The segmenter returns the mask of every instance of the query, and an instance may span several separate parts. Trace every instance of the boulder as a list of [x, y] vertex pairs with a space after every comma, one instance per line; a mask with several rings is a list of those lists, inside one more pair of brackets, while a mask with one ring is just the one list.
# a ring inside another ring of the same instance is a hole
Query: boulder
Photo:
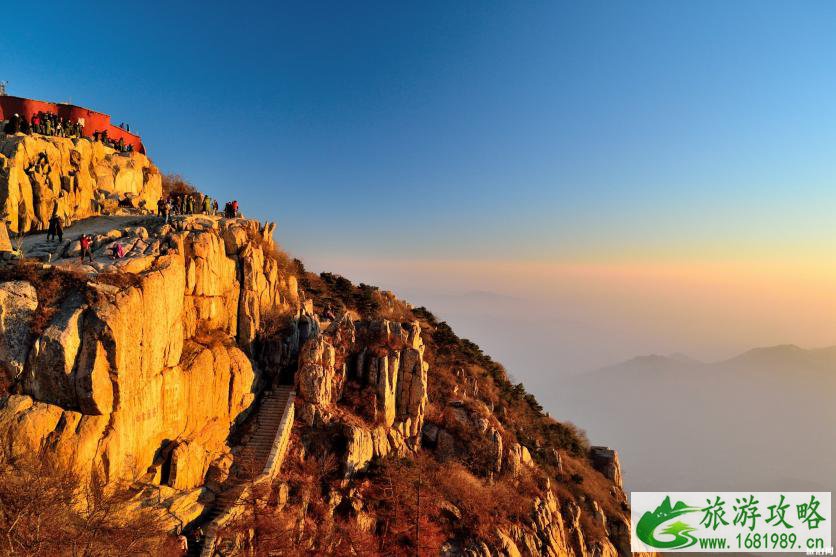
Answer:
[[34, 399], [58, 405], [70, 409], [79, 409], [75, 386], [75, 366], [81, 343], [81, 332], [83, 324], [84, 301], [80, 293], [74, 292], [66, 299], [42, 335], [35, 339], [29, 354], [28, 373], [24, 376], [22, 386], [25, 393], [31, 395]]
[[31, 345], [32, 325], [38, 303], [36, 290], [30, 283], [23, 281], [0, 282], [0, 373], [9, 378], [15, 377], [21, 374]]
[[530, 467], [534, 464], [529, 451], [526, 447], [518, 443], [513, 443], [508, 446], [506, 457], [507, 468], [510, 474], [517, 477], [522, 471], [524, 467]]
[[173, 450], [171, 456], [170, 473], [168, 485], [179, 490], [187, 490], [202, 485], [208, 468], [211, 454], [204, 449], [198, 442], [180, 441]]
[[333, 401], [333, 389], [336, 378], [336, 373], [334, 368], [335, 360], [335, 349], [325, 337], [318, 336], [307, 341], [300, 352], [299, 359], [299, 367], [296, 375], [297, 389], [301, 398], [311, 404], [322, 406], [329, 406]]
[[345, 456], [345, 470], [346, 476], [350, 476], [361, 470], [365, 469], [374, 456], [374, 447], [372, 435], [370, 431], [362, 427], [351, 425], [345, 425], [344, 433], [347, 442]]
[[5, 222], [0, 221], [0, 252], [9, 252], [13, 251], [13, 247], [11, 242]]
[[622, 480], [620, 464], [617, 451], [605, 446], [594, 446], [590, 448], [590, 460], [594, 468], [600, 472], [614, 483], [618, 488], [622, 488]]

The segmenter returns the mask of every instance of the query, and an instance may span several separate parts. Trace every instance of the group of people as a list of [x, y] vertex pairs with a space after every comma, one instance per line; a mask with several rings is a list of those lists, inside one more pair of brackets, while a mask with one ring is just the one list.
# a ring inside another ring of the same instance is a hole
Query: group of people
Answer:
[[164, 218], [167, 224], [171, 215], [201, 214], [212, 215], [217, 214], [219, 206], [217, 200], [213, 199], [207, 195], [202, 194], [180, 193], [172, 193], [166, 198], [162, 198], [157, 202], [158, 215]]
[[[158, 202], [158, 215], [163, 218], [167, 224], [171, 215], [182, 214], [199, 214], [214, 215], [218, 214], [218, 202], [205, 194], [173, 193], [166, 198], [161, 198]], [[47, 242], [57, 239], [59, 243], [63, 241], [63, 223], [59, 213], [59, 205], [56, 200], [47, 232]], [[83, 265], [87, 258], [92, 264], [93, 260], [92, 250], [93, 246], [93, 238], [88, 234], [83, 234], [79, 237], [80, 253], [80, 260]], [[126, 256], [124, 247], [121, 242], [115, 241], [109, 249], [109, 255], [111, 259], [120, 259]], [[228, 218], [239, 217], [237, 200], [225, 203], [224, 216]]]
[[57, 201], [56, 201], [53, 208], [53, 211], [48, 223], [48, 229], [46, 239], [50, 241], [57, 238], [58, 242], [63, 242], [63, 223], [61, 218], [58, 213], [59, 205]]
[[[91, 263], [95, 262], [92, 253], [93, 243], [93, 239], [91, 235], [85, 233], [79, 237], [80, 251], [80, 260], [83, 265], [87, 257]], [[123, 258], [126, 255], [124, 246], [120, 241], [116, 241], [109, 247], [109, 257], [114, 260]]]
[[[35, 133], [43, 135], [71, 138], [84, 138], [84, 124], [79, 120], [74, 122], [64, 118], [55, 113], [40, 111], [31, 116], [29, 120], [16, 113], [10, 117], [3, 130], [6, 134], [27, 133]], [[124, 139], [120, 137], [117, 141], [108, 137], [107, 130], [93, 132], [93, 141], [101, 142], [107, 146], [121, 152], [128, 152], [133, 151], [133, 145], [125, 143]]]
[[239, 208], [237, 200], [230, 201], [225, 204], [224, 213], [225, 218], [237, 218], [239, 215]]
[[121, 152], [129, 152], [133, 151], [133, 145], [125, 143], [124, 139], [121, 137], [115, 141], [108, 137], [107, 130], [93, 132], [93, 141], [101, 142], [107, 146]]
[[[180, 551], [182, 555], [187, 555], [188, 553], [190, 541], [183, 530], [178, 527], [175, 532], [177, 538]], [[201, 527], [198, 527], [191, 531], [192, 539], [192, 543], [199, 545], [202, 541], [204, 537], [204, 533]]]
[[83, 124], [79, 121], [73, 122], [54, 113], [39, 111], [31, 116], [30, 121], [16, 113], [9, 120], [4, 131], [12, 134], [20, 132], [25, 133], [35, 133], [46, 135], [64, 137], [83, 137]]

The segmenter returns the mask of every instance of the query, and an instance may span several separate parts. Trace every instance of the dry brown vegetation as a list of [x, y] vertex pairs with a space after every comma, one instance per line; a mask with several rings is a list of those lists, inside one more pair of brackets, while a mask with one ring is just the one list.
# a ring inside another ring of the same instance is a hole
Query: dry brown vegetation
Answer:
[[0, 532], [0, 552], [4, 555], [46, 555], [87, 557], [117, 555], [176, 555], [174, 541], [166, 532], [156, 515], [146, 510], [136, 508], [127, 489], [107, 489], [94, 477], [89, 483], [47, 459], [32, 456], [14, 461], [0, 460]]
[[80, 272], [60, 269], [53, 267], [44, 270], [40, 264], [21, 261], [13, 265], [0, 269], [0, 282], [11, 281], [27, 281], [36, 289], [38, 304], [32, 324], [33, 333], [37, 335], [42, 333], [60, 307], [61, 303], [70, 292], [87, 292], [86, 284], [87, 280], [85, 275]]
[[[390, 293], [381, 291], [376, 287], [365, 284], [354, 285], [351, 281], [340, 275], [329, 273], [322, 273], [318, 275], [308, 272], [301, 272], [299, 278], [301, 285], [314, 302], [315, 311], [321, 312], [328, 306], [335, 312], [346, 310], [351, 310], [366, 319], [383, 318], [401, 322], [412, 321], [415, 317], [410, 307], [402, 301], [398, 300]], [[299, 269], [304, 271], [304, 266]]]
[[[84, 304], [93, 306], [102, 303], [104, 294], [92, 286], [86, 274], [78, 270], [54, 267], [45, 267], [39, 263], [23, 260], [0, 267], [0, 282], [13, 281], [24, 281], [30, 283], [35, 289], [38, 303], [35, 309], [31, 325], [32, 339], [42, 334], [50, 324], [62, 305], [71, 295], [80, 296]], [[141, 280], [140, 276], [128, 273], [114, 272], [116, 273], [101, 273], [95, 276], [95, 283], [105, 284], [123, 289], [133, 286], [138, 286]], [[0, 369], [0, 393], [9, 391], [15, 381], [5, 369]]]
[[171, 194], [192, 194], [199, 193], [196, 187], [190, 182], [178, 174], [173, 173], [162, 174], [162, 191], [163, 197], [167, 197]]
[[[489, 540], [498, 525], [529, 521], [534, 498], [542, 495], [549, 480], [561, 501], [575, 500], [585, 508], [583, 501], [598, 500], [607, 515], [625, 513], [623, 497], [612, 491], [612, 483], [592, 467], [588, 459], [589, 444], [584, 433], [572, 424], [553, 420], [522, 384], [513, 384], [503, 366], [493, 360], [471, 341], [458, 337], [447, 323], [440, 322], [425, 308], [412, 308], [387, 293], [366, 285], [354, 285], [346, 278], [330, 273], [303, 273], [301, 282], [319, 311], [330, 306], [333, 310], [350, 309], [367, 319], [387, 318], [399, 321], [420, 320], [426, 348], [425, 359], [430, 363], [429, 400], [424, 421], [442, 426], [454, 439], [453, 454], [435, 453], [431, 447], [403, 461], [389, 456], [355, 481], [367, 480], [370, 486], [367, 501], [372, 503], [377, 520], [376, 531], [380, 551], [386, 554], [414, 553], [416, 546], [414, 528], [417, 519], [430, 540], [455, 538], [463, 542], [474, 536]], [[494, 474], [495, 452], [488, 436], [474, 428], [444, 420], [445, 409], [454, 399], [471, 416], [480, 415], [502, 432], [505, 447], [516, 441], [529, 448], [538, 466], [513, 477], [505, 466], [501, 475]], [[355, 413], [360, 423], [371, 421], [362, 411], [371, 407], [359, 386], [353, 389], [350, 376], [338, 407]], [[607, 534], [584, 513], [587, 542]], [[410, 499], [418, 475], [426, 480], [420, 510]], [[420, 551], [438, 552], [429, 542], [420, 541]], [[562, 455], [564, 470], [558, 471], [555, 449]], [[448, 503], [455, 507], [457, 516], [451, 519]], [[355, 423], [343, 416], [339, 420]], [[468, 388], [475, 382], [479, 389]]]

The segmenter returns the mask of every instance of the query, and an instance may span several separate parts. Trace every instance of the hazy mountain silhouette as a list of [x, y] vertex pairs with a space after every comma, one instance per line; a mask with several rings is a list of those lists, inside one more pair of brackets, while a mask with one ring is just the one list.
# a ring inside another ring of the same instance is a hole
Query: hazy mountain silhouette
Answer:
[[643, 356], [571, 378], [562, 385], [561, 413], [585, 425], [592, 441], [618, 447], [623, 457], [626, 487], [632, 490], [681, 490], [736, 489], [769, 490], [811, 489], [832, 490], [836, 487], [836, 411], [833, 400], [836, 389], [836, 347], [807, 350], [791, 344], [754, 349], [722, 362], [703, 363], [681, 355], [657, 355]]

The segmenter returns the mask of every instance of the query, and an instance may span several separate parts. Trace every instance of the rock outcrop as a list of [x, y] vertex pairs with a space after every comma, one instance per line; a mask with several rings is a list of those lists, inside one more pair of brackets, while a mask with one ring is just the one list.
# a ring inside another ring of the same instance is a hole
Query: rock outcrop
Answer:
[[30, 329], [37, 304], [36, 291], [32, 285], [24, 281], [11, 281], [0, 284], [0, 372], [8, 379], [14, 378], [22, 373], [28, 349]]
[[[42, 331], [34, 331], [31, 324], [38, 305], [37, 286], [25, 281], [0, 282], [0, 365], [8, 377], [17, 379], [16, 393], [0, 401], [0, 438], [6, 440], [5, 450], [12, 455], [48, 452], [82, 474], [99, 473], [108, 481], [137, 479], [150, 472], [157, 482], [183, 491], [202, 486], [209, 467], [228, 453], [227, 439], [232, 425], [241, 420], [253, 403], [261, 374], [247, 354], [266, 308], [292, 316], [299, 310], [295, 279], [279, 269], [274, 258], [265, 258], [259, 223], [204, 217], [176, 218], [173, 228], [151, 220], [142, 229], [118, 230], [98, 238], [100, 252], [112, 241], [130, 239], [134, 246], [143, 241], [144, 247], [118, 262], [105, 260], [91, 267], [86, 291], [68, 291]], [[135, 275], [116, 265], [142, 260]], [[77, 262], [58, 257], [53, 264], [77, 268]]]
[[606, 477], [610, 480], [620, 489], [622, 488], [622, 482], [621, 469], [617, 451], [605, 446], [594, 446], [590, 448], [590, 459], [593, 466]]
[[161, 174], [147, 157], [137, 152], [118, 152], [101, 143], [88, 140], [35, 135], [0, 135], [0, 213], [12, 232], [22, 232], [45, 229], [56, 205], [59, 216], [63, 218], [65, 226], [76, 220], [113, 211], [120, 202], [136, 208], [155, 209], [162, 192]]
[[381, 458], [391, 453], [402, 454], [406, 450], [416, 450], [419, 446], [427, 401], [429, 365], [424, 361], [424, 346], [419, 322], [399, 323], [383, 319], [370, 321], [354, 320], [346, 313], [332, 322], [325, 332], [308, 340], [300, 353], [297, 381], [301, 417], [311, 426], [339, 421], [339, 415], [333, 412], [333, 406], [343, 395], [346, 382], [351, 381], [354, 389], [365, 402], [367, 425], [344, 423], [342, 430], [346, 440], [345, 465], [348, 476], [364, 468], [374, 458]]

